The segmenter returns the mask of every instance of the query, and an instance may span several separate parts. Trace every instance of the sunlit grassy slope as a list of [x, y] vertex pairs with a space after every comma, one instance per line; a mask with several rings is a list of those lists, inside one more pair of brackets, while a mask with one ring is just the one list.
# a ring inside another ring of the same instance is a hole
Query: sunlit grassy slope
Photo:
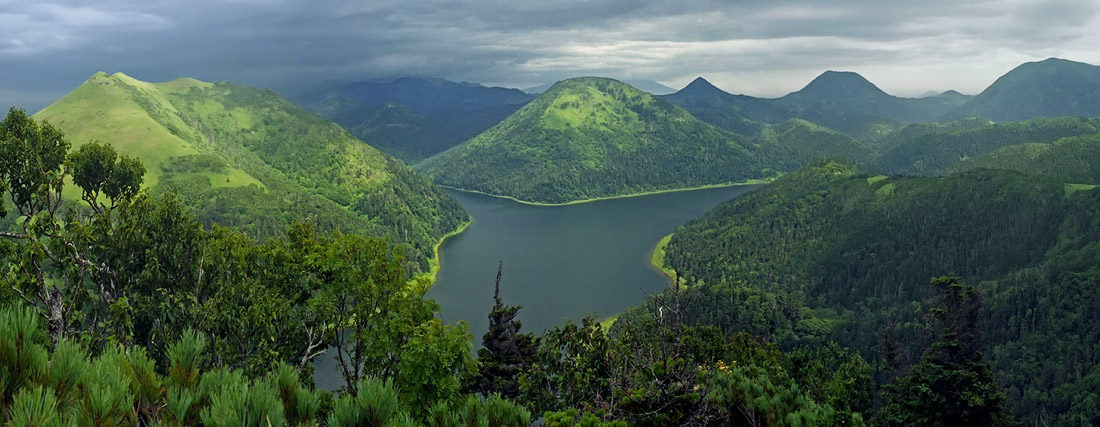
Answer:
[[777, 172], [767, 154], [741, 137], [701, 122], [679, 107], [616, 80], [589, 77], [571, 79], [560, 82], [502, 122], [474, 138], [426, 160], [417, 167], [441, 184], [534, 202], [556, 203], [653, 191], [741, 181], [772, 176]]
[[209, 224], [215, 222], [242, 229], [259, 237], [279, 234], [291, 221], [306, 220], [323, 230], [334, 229], [373, 235], [389, 235], [395, 242], [405, 244], [414, 269], [426, 269], [435, 241], [468, 219], [459, 203], [407, 168], [332, 123], [301, 110], [271, 91], [221, 83], [208, 83], [186, 78], [163, 83], [147, 83], [122, 74], [97, 73], [70, 94], [34, 116], [57, 125], [76, 147], [93, 140], [112, 143], [121, 153], [139, 158], [146, 167], [145, 186], [156, 192], [173, 190]]

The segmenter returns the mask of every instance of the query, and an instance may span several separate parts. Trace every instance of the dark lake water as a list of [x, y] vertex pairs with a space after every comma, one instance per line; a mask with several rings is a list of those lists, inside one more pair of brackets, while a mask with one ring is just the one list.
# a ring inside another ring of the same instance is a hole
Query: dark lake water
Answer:
[[[603, 319], [645, 300], [647, 292], [656, 293], [666, 286], [666, 278], [649, 265], [650, 252], [657, 242], [681, 224], [700, 215], [719, 203], [752, 190], [756, 186], [738, 186], [666, 193], [627, 198], [605, 200], [566, 206], [534, 206], [485, 195], [449, 190], [473, 217], [473, 224], [462, 233], [447, 240], [440, 248], [442, 269], [428, 296], [441, 303], [441, 317], [447, 322], [467, 321], [477, 346], [488, 327], [487, 314], [492, 305], [493, 288], [498, 262], [503, 264], [501, 291], [505, 305], [523, 305], [518, 315], [524, 331], [538, 334], [569, 319], [579, 321], [588, 313]], [[343, 384], [330, 361], [318, 361], [316, 365], [318, 386], [332, 389]]]

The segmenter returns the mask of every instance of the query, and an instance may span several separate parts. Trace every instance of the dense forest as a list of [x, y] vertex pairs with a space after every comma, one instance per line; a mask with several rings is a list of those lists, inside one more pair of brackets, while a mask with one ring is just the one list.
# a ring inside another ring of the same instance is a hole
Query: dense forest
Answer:
[[[985, 336], [974, 342], [987, 356], [995, 377], [1005, 386], [1008, 406], [1027, 424], [1081, 425], [1100, 422], [1096, 407], [1100, 361], [1091, 346], [1100, 336], [1095, 288], [1099, 276], [1094, 264], [1100, 245], [1100, 192], [1055, 177], [1028, 175], [1012, 171], [979, 169], [939, 178], [864, 176], [847, 163], [827, 161], [784, 177], [752, 193], [727, 202], [679, 228], [666, 247], [666, 265], [679, 271], [686, 281], [694, 303], [685, 313], [686, 323], [714, 325], [728, 333], [740, 331], [770, 339], [787, 349], [833, 341], [849, 346], [877, 365], [897, 365], [901, 370], [915, 363], [931, 338], [921, 326], [930, 301], [939, 293], [926, 279], [952, 271], [975, 286], [982, 303], [976, 319]], [[627, 317], [646, 317], [638, 312]]]

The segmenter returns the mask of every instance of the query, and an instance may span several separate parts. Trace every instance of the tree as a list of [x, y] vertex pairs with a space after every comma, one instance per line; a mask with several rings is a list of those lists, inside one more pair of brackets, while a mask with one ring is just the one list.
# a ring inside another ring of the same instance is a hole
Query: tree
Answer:
[[959, 281], [958, 277], [953, 274], [934, 278], [931, 282], [943, 292], [942, 307], [932, 308], [928, 326], [936, 339], [925, 352], [920, 363], [911, 370], [909, 374], [886, 386], [884, 396], [883, 422], [887, 425], [957, 426], [962, 425], [1008, 426], [1017, 424], [1010, 413], [1003, 405], [1006, 396], [994, 379], [990, 368], [979, 349], [980, 331], [977, 326], [977, 318], [980, 302], [976, 289]]
[[519, 333], [522, 323], [515, 318], [522, 306], [504, 306], [499, 289], [502, 273], [502, 264], [499, 264], [494, 288], [494, 304], [489, 314], [489, 329], [483, 336], [483, 348], [478, 350], [479, 364], [479, 374], [474, 380], [473, 389], [487, 396], [494, 393], [498, 393], [509, 399], [517, 397], [519, 393], [519, 376], [531, 363], [536, 349], [532, 335]]

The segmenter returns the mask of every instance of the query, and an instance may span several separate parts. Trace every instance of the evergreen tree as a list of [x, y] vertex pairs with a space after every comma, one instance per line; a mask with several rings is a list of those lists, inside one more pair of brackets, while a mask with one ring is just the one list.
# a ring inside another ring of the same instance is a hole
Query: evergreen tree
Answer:
[[976, 323], [980, 302], [976, 289], [960, 281], [954, 274], [933, 279], [932, 283], [943, 291], [943, 306], [932, 309], [929, 328], [937, 338], [925, 352], [920, 363], [914, 367], [909, 374], [886, 386], [884, 397], [886, 404], [883, 411], [884, 425], [960, 426], [964, 425], [1007, 426], [1017, 424], [1004, 406], [1005, 394], [994, 380], [990, 367], [978, 350], [980, 333]]
[[513, 399], [519, 395], [518, 375], [525, 371], [533, 357], [536, 349], [533, 337], [530, 333], [520, 335], [521, 322], [515, 318], [522, 306], [505, 306], [502, 301], [500, 291], [500, 283], [502, 272], [502, 263], [496, 276], [494, 295], [494, 305], [489, 314], [489, 329], [483, 336], [483, 348], [478, 350], [479, 364], [479, 375], [473, 379], [472, 389], [486, 396], [497, 393], [506, 398]]

